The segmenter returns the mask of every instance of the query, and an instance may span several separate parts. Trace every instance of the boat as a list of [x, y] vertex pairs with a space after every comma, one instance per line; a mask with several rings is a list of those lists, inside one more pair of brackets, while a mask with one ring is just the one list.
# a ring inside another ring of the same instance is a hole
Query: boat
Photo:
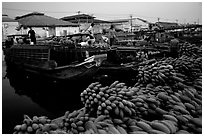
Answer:
[[83, 47], [78, 47], [72, 44], [69, 46], [65, 46], [57, 44], [53, 45], [53, 44], [48, 45], [46, 44], [38, 45], [18, 44], [11, 47], [5, 50], [5, 61], [8, 66], [15, 67], [23, 70], [30, 73], [39, 75], [50, 79], [59, 80], [74, 80], [91, 78], [97, 71], [102, 61], [106, 59], [107, 55], [104, 50], [99, 48]]

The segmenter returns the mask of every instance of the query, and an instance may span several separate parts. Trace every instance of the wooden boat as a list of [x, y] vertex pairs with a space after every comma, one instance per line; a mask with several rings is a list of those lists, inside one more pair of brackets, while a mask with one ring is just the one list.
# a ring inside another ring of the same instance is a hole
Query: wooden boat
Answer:
[[[32, 45], [34, 46], [28, 45], [15, 45], [5, 51], [5, 59], [7, 66], [15, 66], [28, 72], [35, 74], [52, 79], [59, 80], [73, 80], [89, 78], [93, 76], [97, 71], [102, 61], [106, 59], [107, 55], [103, 53], [105, 52], [100, 52], [100, 49], [95, 49], [91, 50], [90, 48], [88, 49], [76, 48], [72, 49], [60, 46], [54, 46]], [[89, 52], [93, 54], [96, 53], [90, 57], [86, 58], [87, 52]]]

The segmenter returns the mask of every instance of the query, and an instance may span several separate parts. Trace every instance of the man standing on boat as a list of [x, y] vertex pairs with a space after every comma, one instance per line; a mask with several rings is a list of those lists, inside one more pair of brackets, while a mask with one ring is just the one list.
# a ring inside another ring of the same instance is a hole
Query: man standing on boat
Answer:
[[29, 38], [30, 36], [31, 42], [33, 42], [35, 45], [36, 43], [36, 41], [35, 32], [32, 28], [31, 26], [30, 29], [28, 32]]
[[84, 33], [88, 33], [91, 35], [87, 37], [86, 40], [87, 44], [89, 45], [93, 45], [93, 44], [95, 41], [94, 33], [94, 29], [93, 28], [95, 24], [93, 23], [92, 22], [88, 29], [84, 31]]
[[94, 29], [93, 28], [95, 24], [93, 23], [91, 23], [91, 24], [87, 30], [92, 36], [94, 33]]
[[114, 25], [111, 25], [109, 32], [109, 41], [111, 47], [116, 39], [116, 35], [115, 32]]
[[174, 37], [170, 42], [170, 51], [171, 57], [175, 58], [178, 57], [179, 57], [179, 48], [180, 50], [179, 44], [179, 40], [177, 39], [177, 35], [174, 35]]

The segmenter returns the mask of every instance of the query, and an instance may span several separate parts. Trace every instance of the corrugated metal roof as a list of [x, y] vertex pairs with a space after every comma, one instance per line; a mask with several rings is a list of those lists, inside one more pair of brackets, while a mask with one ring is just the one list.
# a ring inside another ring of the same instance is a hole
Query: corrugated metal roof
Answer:
[[109, 20], [110, 22], [115, 23], [120, 23], [129, 22], [131, 20], [129, 19], [119, 19], [115, 20]]
[[58, 19], [48, 16], [45, 15], [41, 13], [35, 12], [33, 13], [32, 13], [19, 17], [17, 17], [17, 21], [24, 26], [31, 27], [41, 27], [56, 26], [77, 26], [79, 25], [66, 21], [65, 21]]
[[68, 16], [61, 18], [61, 20], [68, 21], [74, 23], [79, 23], [77, 22], [84, 23], [93, 23], [91, 22], [96, 23], [111, 23], [108, 21], [103, 20], [95, 19], [95, 17], [85, 14], [80, 14], [78, 15]]
[[97, 19], [82, 19], [78, 20], [71, 20], [68, 22], [77, 23], [93, 23], [97, 24], [104, 23], [111, 23], [111, 22]]
[[68, 21], [70, 20], [79, 19], [79, 18], [82, 19], [88, 19], [86, 18], [91, 19], [96, 18], [86, 14], [79, 14], [77, 15], [67, 16], [60, 19]]
[[177, 27], [179, 25], [177, 23], [171, 22], [157, 22], [155, 23], [161, 27], [166, 28]]

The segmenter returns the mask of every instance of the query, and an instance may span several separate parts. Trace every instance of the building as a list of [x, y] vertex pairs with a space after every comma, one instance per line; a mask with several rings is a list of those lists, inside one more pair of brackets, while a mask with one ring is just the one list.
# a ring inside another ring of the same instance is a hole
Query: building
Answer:
[[173, 29], [179, 27], [178, 23], [168, 22], [156, 22], [155, 24], [161, 28], [159, 29]]
[[80, 28], [81, 31], [85, 30], [89, 27], [91, 23], [94, 23], [95, 24], [94, 29], [94, 33], [101, 33], [103, 29], [105, 29], [110, 28], [110, 24], [111, 22], [98, 19], [97, 19], [93, 16], [85, 14], [78, 14], [76, 15], [68, 16], [60, 18], [61, 20], [68, 21], [72, 23], [78, 24]]
[[117, 27], [115, 28], [122, 29], [124, 31], [129, 32], [133, 31], [131, 32], [140, 31], [142, 29], [148, 29], [148, 24], [141, 21], [135, 18], [131, 19], [123, 19], [111, 20], [109, 21]]
[[19, 32], [15, 29], [17, 28], [19, 24], [17, 23], [19, 22], [13, 19], [8, 17], [8, 15], [3, 14], [2, 17], [2, 41], [4, 42], [7, 38], [8, 35], [18, 34]]
[[62, 36], [70, 34], [78, 33], [79, 32], [79, 28], [78, 25], [67, 21], [65, 21], [48, 16], [47, 16], [42, 13], [35, 12], [21, 16], [16, 17], [16, 19], [19, 23], [20, 24], [19, 31], [21, 31], [22, 34], [27, 34], [28, 30], [29, 30], [28, 27], [32, 27], [33, 30], [35, 30], [37, 38], [38, 37], [43, 37], [58, 36]]

